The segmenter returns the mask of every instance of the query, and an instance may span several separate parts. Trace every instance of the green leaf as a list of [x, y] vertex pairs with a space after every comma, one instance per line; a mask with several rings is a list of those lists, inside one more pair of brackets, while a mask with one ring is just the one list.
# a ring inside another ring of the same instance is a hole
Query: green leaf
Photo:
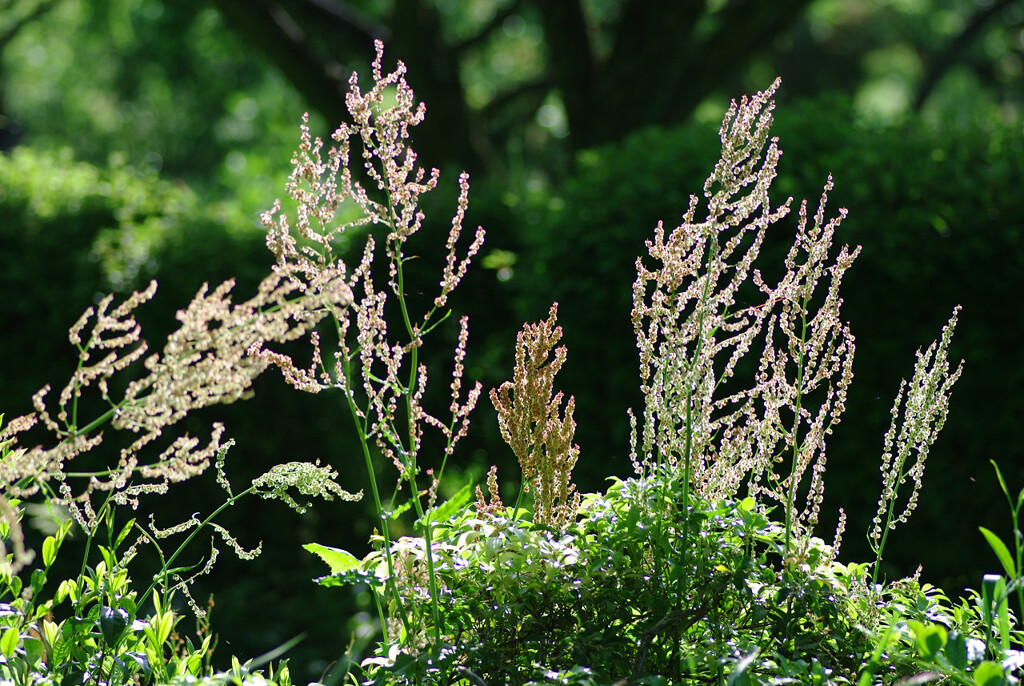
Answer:
[[472, 496], [471, 483], [467, 483], [447, 501], [439, 506], [425, 513], [425, 520], [432, 522], [445, 522], [458, 513], [468, 504]]
[[129, 534], [134, 526], [136, 520], [132, 517], [125, 525], [115, 539], [114, 544], [115, 549], [120, 546], [120, 545]]
[[993, 466], [995, 470], [998, 481], [1004, 493], [1009, 499], [1009, 491], [1005, 481], [997, 464], [994, 459], [989, 461]]
[[1006, 545], [991, 531], [984, 527], [978, 527], [983, 536], [984, 536], [995, 553], [1007, 574], [1011, 579], [1016, 578], [1016, 565]]
[[48, 536], [44, 541], [42, 548], [42, 554], [44, 566], [48, 568], [52, 565], [55, 559], [57, 546], [56, 543], [56, 539], [52, 536]]
[[341, 549], [325, 546], [315, 543], [302, 545], [304, 549], [319, 556], [330, 568], [332, 574], [347, 571], [351, 569], [358, 569], [359, 564], [359, 560], [350, 553]]
[[18, 643], [20, 637], [18, 629], [14, 627], [9, 627], [0, 637], [0, 651], [6, 659], [10, 659], [13, 655]]
[[33, 593], [33, 597], [38, 597], [46, 580], [46, 574], [44, 570], [40, 569], [33, 570], [30, 578], [31, 580], [31, 585]]
[[1005, 683], [1004, 675], [1001, 667], [998, 663], [990, 661], [980, 663], [974, 673], [974, 679], [977, 686], [1000, 686]]
[[748, 669], [758, 655], [758, 651], [756, 648], [747, 655], [742, 658], [736, 665], [735, 669], [728, 679], [727, 686], [748, 686], [751, 682], [750, 678], [747, 672]]
[[108, 647], [115, 648], [128, 624], [129, 616], [124, 609], [103, 608], [98, 621], [104, 641]]
[[933, 660], [940, 654], [947, 642], [947, 632], [943, 626], [936, 624], [923, 625], [919, 622], [911, 621], [907, 624], [913, 631], [916, 645], [920, 655], [927, 660]]
[[399, 505], [392, 511], [386, 513], [388, 518], [393, 521], [397, 521], [399, 517], [405, 512], [411, 508], [412, 504], [411, 499]]
[[945, 656], [953, 667], [959, 670], [966, 670], [967, 664], [967, 647], [965, 638], [959, 633], [954, 631], [949, 634], [947, 644], [945, 650]]

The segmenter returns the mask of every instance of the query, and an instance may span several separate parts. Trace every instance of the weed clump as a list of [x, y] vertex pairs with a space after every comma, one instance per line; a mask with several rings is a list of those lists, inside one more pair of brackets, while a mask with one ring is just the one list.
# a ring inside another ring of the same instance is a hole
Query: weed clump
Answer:
[[[437, 185], [438, 173], [421, 168], [407, 140], [426, 114], [405, 80], [404, 64], [385, 74], [380, 43], [366, 93], [354, 73], [346, 100], [351, 118], [334, 132], [330, 150], [303, 125], [286, 190], [299, 209], [291, 219], [278, 203], [262, 217], [276, 264], [251, 300], [234, 305], [231, 282], [200, 292], [179, 315], [181, 326], [159, 354], [150, 354], [130, 313], [152, 296], [155, 285], [114, 308], [108, 298], [73, 326], [69, 337], [82, 362], [51, 410], [46, 388], [35, 397], [36, 413], [10, 421], [0, 434], [1, 536], [11, 552], [0, 578], [0, 678], [13, 683], [292, 683], [287, 668], [235, 663], [229, 674], [212, 674], [210, 636], [197, 643], [171, 638], [179, 617], [169, 606], [177, 592], [187, 596], [192, 580], [217, 560], [215, 546], [198, 572], [175, 563], [200, 531], [211, 531], [244, 557], [253, 556], [214, 519], [247, 495], [274, 498], [302, 511], [308, 498], [357, 499], [338, 484], [334, 466], [291, 462], [277, 466], [236, 493], [227, 477], [225, 427], [215, 424], [207, 446], [186, 435], [164, 438], [190, 411], [245, 398], [255, 377], [273, 366], [299, 392], [340, 394], [358, 436], [379, 526], [363, 559], [323, 543], [304, 546], [330, 565], [321, 585], [365, 584], [372, 592], [377, 616], [368, 638], [349, 647], [330, 678], [365, 684], [448, 684], [889, 683], [941, 678], [956, 683], [1009, 683], [1021, 669], [1020, 636], [1007, 605], [1010, 592], [1020, 587], [1020, 562], [994, 534], [986, 534], [1010, 578], [987, 578], [975, 601], [955, 605], [941, 592], [912, 578], [879, 583], [878, 571], [888, 531], [912, 512], [926, 455], [944, 420], [952, 387], [961, 373], [947, 362], [957, 310], [898, 394], [884, 444], [882, 496], [872, 532], [876, 561], [844, 564], [837, 559], [846, 517], [841, 513], [832, 544], [817, 537], [826, 466], [826, 438], [841, 418], [852, 377], [854, 338], [841, 316], [840, 283], [860, 250], [832, 246], [845, 211], [826, 219], [830, 178], [813, 213], [801, 202], [794, 239], [778, 281], [764, 277], [756, 261], [767, 231], [789, 215], [792, 200], [773, 206], [769, 193], [782, 152], [770, 134], [775, 85], [731, 105], [722, 123], [722, 156], [677, 228], [658, 225], [636, 265], [633, 317], [644, 406], [631, 420], [633, 478], [615, 478], [606, 492], [579, 494], [570, 478], [580, 453], [573, 441], [575, 399], [555, 389], [555, 377], [567, 359], [553, 303], [546, 321], [526, 325], [517, 340], [513, 380], [490, 392], [501, 432], [522, 466], [522, 488], [513, 507], [501, 502], [494, 469], [473, 503], [469, 484], [446, 502], [438, 502], [438, 485], [483, 389], [463, 387], [469, 322], [459, 318], [447, 411], [427, 409], [421, 346], [451, 315], [446, 303], [484, 243], [483, 229], [462, 244], [470, 183], [462, 174], [436, 295], [418, 311], [406, 297], [407, 244], [423, 225], [418, 199]], [[167, 528], [117, 516], [213, 466], [228, 498], [218, 509]], [[23, 501], [34, 497], [73, 514], [42, 546], [42, 566], [21, 577], [32, 561], [20, 531]], [[80, 575], [47, 592], [47, 575], [69, 531], [77, 524], [88, 537]], [[73, 471], [73, 460], [102, 444], [105, 425], [134, 437], [108, 470]], [[133, 560], [146, 548], [158, 556], [160, 572], [141, 594], [130, 578]], [[335, 242], [346, 232], [366, 238], [354, 268], [336, 253]], [[79, 397], [94, 390], [107, 408], [94, 417], [79, 416]], [[425, 431], [435, 431], [444, 446], [435, 456], [422, 448]], [[909, 479], [913, 484], [905, 509], [897, 513], [898, 490]], [[29, 449], [24, 438], [42, 428], [50, 441]], [[145, 371], [122, 387], [109, 381], [138, 367]], [[177, 534], [185, 539], [167, 554], [160, 541]], [[404, 516], [413, 535], [393, 534]], [[308, 364], [291, 351], [305, 341]]]

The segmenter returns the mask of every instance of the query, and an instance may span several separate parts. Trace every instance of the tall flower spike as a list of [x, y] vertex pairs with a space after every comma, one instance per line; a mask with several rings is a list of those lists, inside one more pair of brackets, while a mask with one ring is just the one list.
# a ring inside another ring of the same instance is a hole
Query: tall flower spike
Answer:
[[[924, 352], [917, 350], [914, 374], [910, 382], [902, 381], [891, 411], [891, 425], [884, 438], [884, 451], [881, 467], [883, 486], [869, 539], [873, 549], [880, 556], [887, 533], [899, 523], [905, 522], [916, 507], [927, 455], [946, 419], [951, 389], [962, 373], [963, 360], [951, 374], [948, 356], [948, 348], [957, 323], [960, 307], [956, 306], [938, 341], [934, 341]], [[897, 515], [896, 504], [908, 479], [911, 483], [902, 511]], [[907, 467], [913, 453], [914, 463]], [[902, 407], [903, 420], [899, 422]], [[897, 435], [897, 423], [901, 426]]]
[[[731, 104], [720, 128], [722, 153], [700, 196], [693, 196], [681, 224], [669, 233], [660, 222], [647, 246], [650, 260], [637, 259], [633, 319], [639, 353], [641, 389], [645, 397], [644, 417], [632, 419], [632, 461], [641, 476], [661, 470], [678, 471], [698, 496], [717, 499], [734, 496], [744, 483], [750, 493], [770, 496], [785, 507], [787, 548], [794, 533], [803, 534], [817, 523], [824, 484], [825, 438], [840, 420], [852, 374], [854, 338], [840, 316], [839, 285], [860, 250], [843, 247], [833, 256], [833, 239], [846, 210], [830, 219], [825, 216], [831, 177], [812, 216], [801, 202], [796, 237], [784, 263], [785, 273], [777, 283], [768, 283], [755, 265], [768, 230], [789, 214], [792, 198], [773, 208], [768, 195], [782, 154], [777, 139], [769, 137], [777, 81], [764, 91]], [[751, 388], [738, 388], [730, 379], [758, 340], [764, 343]], [[806, 488], [808, 497], [800, 509], [794, 501]], [[779, 462], [790, 465], [781, 475], [774, 472]]]

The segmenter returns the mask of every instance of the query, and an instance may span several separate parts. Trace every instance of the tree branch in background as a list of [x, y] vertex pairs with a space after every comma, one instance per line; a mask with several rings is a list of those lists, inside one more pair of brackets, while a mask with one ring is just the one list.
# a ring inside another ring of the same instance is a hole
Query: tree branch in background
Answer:
[[943, 77], [960, 59], [963, 54], [979, 37], [986, 24], [1008, 7], [1020, 0], [999, 0], [979, 10], [970, 18], [962, 32], [940, 49], [925, 56], [926, 70], [918, 88], [913, 107], [915, 112], [920, 112], [929, 97]]
[[[751, 0], [731, 0], [718, 10], [706, 0], [662, 4], [641, 0], [624, 0], [618, 17], [601, 30], [611, 33], [608, 55], [600, 54], [594, 33], [599, 30], [581, 0], [515, 0], [496, 12], [473, 37], [459, 43], [446, 38], [444, 17], [435, 4], [421, 0], [394, 0], [390, 16], [369, 19], [341, 0], [214, 0], [246, 43], [262, 49], [314, 108], [332, 123], [343, 117], [344, 74], [367, 62], [373, 38], [389, 38], [389, 51], [408, 65], [410, 77], [419, 84], [418, 92], [434, 114], [417, 134], [417, 147], [429, 165], [455, 164], [472, 172], [504, 173], [501, 141], [513, 122], [527, 122], [547, 96], [541, 84], [549, 84], [559, 92], [569, 121], [568, 153], [619, 139], [634, 129], [651, 125], [670, 125], [686, 121], [695, 107], [726, 80], [737, 75], [803, 11], [811, 0], [778, 0], [770, 4]], [[492, 39], [509, 17], [522, 13], [525, 7], [537, 18], [545, 37], [546, 65], [537, 79], [498, 97], [479, 112], [467, 103], [462, 68], [466, 53]]]
[[549, 52], [550, 74], [562, 96], [570, 126], [570, 146], [576, 150], [621, 138], [627, 132], [647, 125], [669, 125], [684, 122], [696, 106], [726, 80], [736, 75], [804, 10], [811, 0], [779, 0], [770, 4], [749, 0], [735, 0], [714, 11], [707, 2], [650, 3], [644, 0], [626, 1], [616, 22], [610, 55], [602, 62], [595, 56], [584, 13], [578, 2], [553, 3], [535, 0], [534, 7], [540, 14]]
[[[37, 20], [54, 8], [61, 0], [50, 0], [39, 3], [31, 10], [21, 17], [16, 19], [10, 26], [5, 26], [0, 33], [0, 54], [6, 47], [8, 42], [26, 25]], [[12, 13], [10, 8], [8, 7], [2, 10], [6, 17], [10, 17]]]
[[[257, 46], [282, 72], [285, 77], [306, 99], [310, 106], [318, 111], [330, 122], [341, 122], [346, 114], [344, 98], [348, 83], [340, 76], [342, 69], [335, 59], [326, 59], [314, 51], [308, 40], [308, 34], [280, 4], [266, 0], [214, 0], [215, 5], [235, 32], [249, 45]], [[359, 34], [367, 47], [372, 46], [372, 36]]]
[[[668, 91], [689, 88], [689, 81], [694, 75], [685, 73], [692, 54], [697, 27], [708, 14], [707, 2], [679, 2], [660, 5], [640, 0], [630, 0], [624, 7], [615, 33], [613, 47], [603, 72], [601, 100], [607, 103], [619, 125], [626, 121], [640, 117], [644, 125], [660, 119], [651, 108], [655, 101], [668, 96]], [[616, 135], [612, 124], [605, 124], [600, 136], [601, 141], [613, 139]], [[673, 40], [651, 40], [651, 36], [671, 36]], [[635, 98], [638, 93], [643, 93], [642, 105], [638, 108]]]
[[461, 54], [485, 41], [493, 32], [502, 27], [507, 19], [519, 13], [522, 7], [522, 0], [514, 0], [505, 7], [496, 12], [494, 16], [479, 32], [470, 38], [464, 41], [456, 47], [457, 52]]
[[752, 0], [734, 0], [713, 16], [707, 15], [701, 19], [712, 26], [706, 36], [694, 35], [689, 45], [680, 49], [686, 51], [686, 59], [673, 62], [674, 69], [669, 75], [670, 87], [659, 90], [652, 108], [651, 124], [666, 125], [680, 123], [689, 117], [695, 107], [722, 84], [735, 77], [759, 54], [792, 25], [793, 21], [804, 11], [810, 0], [779, 0], [769, 3]]
[[[27, 25], [39, 19], [53, 9], [62, 0], [47, 0], [39, 3], [19, 17], [15, 17], [11, 22], [11, 17], [17, 14], [10, 6], [5, 6], [0, 12], [5, 20], [10, 21], [10, 25], [0, 27], [0, 61], [9, 42]], [[16, 145], [22, 134], [21, 125], [7, 117], [4, 94], [4, 83], [0, 72], [0, 151], [6, 151], [11, 149]]]
[[540, 15], [548, 52], [548, 73], [561, 94], [569, 123], [569, 145], [574, 150], [586, 148], [595, 142], [594, 127], [601, 118], [594, 116], [596, 87], [598, 73], [584, 10], [578, 0], [565, 0], [561, 2], [550, 2], [546, 0], [534, 0], [533, 5]]

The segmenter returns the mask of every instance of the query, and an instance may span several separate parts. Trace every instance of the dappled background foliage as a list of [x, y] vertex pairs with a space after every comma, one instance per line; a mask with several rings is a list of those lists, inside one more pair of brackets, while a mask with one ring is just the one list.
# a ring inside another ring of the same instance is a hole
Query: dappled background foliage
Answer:
[[[1021, 127], [1024, 3], [1019, 0], [809, 0], [676, 3], [677, 10], [644, 1], [447, 0], [107, 1], [8, 0], [0, 13], [0, 370], [0, 412], [27, 411], [29, 393], [67, 376], [75, 361], [65, 330], [101, 294], [161, 282], [158, 297], [139, 314], [148, 338], [158, 342], [200, 284], [237, 276], [244, 295], [271, 264], [257, 217], [282, 191], [301, 113], [311, 109], [313, 131], [325, 135], [339, 118], [347, 74], [370, 64], [373, 36], [387, 40], [387, 60], [403, 58], [429, 114], [414, 143], [425, 164], [444, 168], [442, 186], [428, 199], [424, 246], [438, 246], [448, 229], [457, 169], [474, 172], [469, 221], [489, 230], [480, 269], [472, 271], [452, 306], [471, 317], [469, 376], [493, 388], [510, 376], [515, 335], [523, 321], [540, 321], [556, 299], [568, 357], [559, 380], [575, 399], [580, 458], [574, 473], [581, 491], [600, 489], [609, 474], [628, 475], [626, 406], [639, 407], [635, 349], [628, 317], [634, 259], [659, 218], [672, 228], [718, 155], [717, 126], [728, 99], [783, 78], [775, 129], [784, 152], [777, 192], [816, 199], [829, 171], [835, 176], [832, 204], [851, 209], [837, 239], [864, 247], [846, 282], [844, 310], [860, 343], [846, 421], [832, 438], [823, 521], [830, 525], [839, 504], [852, 513], [844, 557], [859, 558], [879, 487], [878, 460], [893, 393], [912, 368], [913, 350], [929, 341], [957, 302], [964, 306], [953, 355], [967, 359], [947, 426], [931, 454], [919, 511], [893, 538], [886, 557], [896, 574], [924, 564], [924, 576], [956, 592], [993, 566], [975, 526], [1006, 529], [988, 458], [1000, 459], [1011, 483], [1020, 483], [1022, 457], [1022, 310], [1016, 300], [1024, 284]], [[226, 559], [204, 590], [216, 593], [215, 624], [235, 653], [256, 655], [334, 616], [346, 618], [360, 597], [325, 596], [309, 581], [320, 569], [297, 547], [310, 539], [358, 550], [373, 529], [368, 508], [336, 503], [301, 516], [252, 502], [225, 520], [248, 544], [262, 538], [269, 553], [247, 567]], [[362, 471], [347, 466], [354, 447], [340, 403], [290, 394], [278, 378], [260, 379], [254, 399], [219, 412], [238, 441], [230, 465], [241, 483], [283, 460], [323, 458], [357, 491]], [[490, 408], [482, 406], [445, 489], [452, 491], [497, 464], [504, 476], [518, 473]], [[297, 662], [315, 664], [340, 654], [352, 628], [340, 626], [297, 649]], [[212, 478], [189, 499], [167, 503], [167, 519], [213, 509], [221, 498]], [[247, 621], [256, 602], [270, 620], [256, 633]], [[779, 233], [767, 250], [776, 256], [792, 237]], [[507, 499], [519, 486], [502, 483]]]

